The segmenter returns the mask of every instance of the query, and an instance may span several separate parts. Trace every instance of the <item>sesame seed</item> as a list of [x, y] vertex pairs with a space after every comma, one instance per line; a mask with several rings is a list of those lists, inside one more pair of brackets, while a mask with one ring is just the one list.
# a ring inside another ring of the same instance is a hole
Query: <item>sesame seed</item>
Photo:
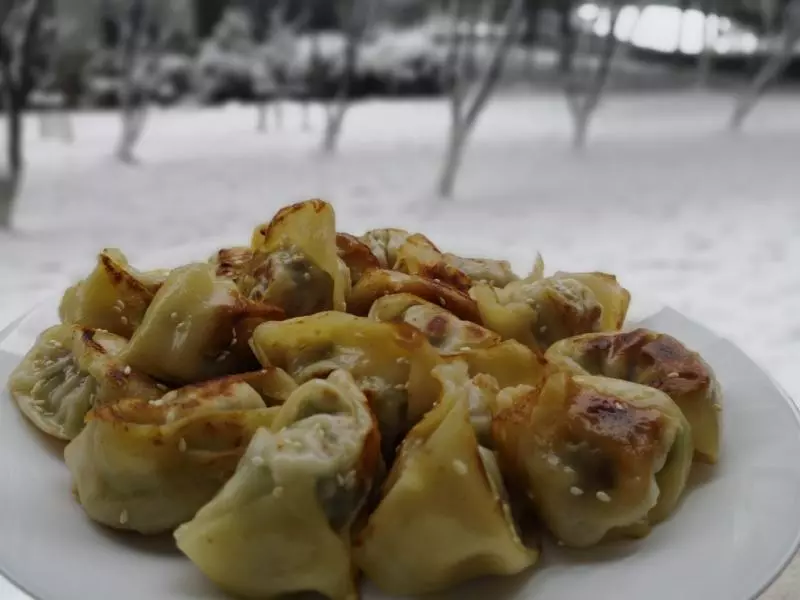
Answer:
[[215, 360], [215, 362], [221, 362], [225, 360], [229, 356], [230, 352], [226, 350], [221, 353], [220, 354]]
[[408, 359], [404, 358], [401, 357], [396, 359], [397, 364], [406, 364], [409, 362]]
[[722, 411], [722, 408], [721, 404], [717, 403], [714, 403], [713, 406], [714, 410], [718, 412]]
[[547, 462], [552, 466], [556, 466], [560, 464], [560, 460], [557, 456], [553, 454], [549, 454], [547, 458]]
[[178, 445], [178, 448], [180, 452], [185, 452], [187, 448], [187, 446], [186, 442], [184, 438], [180, 438]]
[[541, 333], [545, 333], [547, 330], [548, 329], [546, 325], [542, 325], [539, 329], [540, 334]]
[[615, 401], [614, 403], [614, 407], [618, 410], [622, 410], [624, 409], [624, 405], [620, 402], [619, 401]]
[[607, 503], [611, 501], [610, 497], [606, 492], [602, 491], [598, 491], [595, 495], [596, 497], [599, 501]]
[[54, 348], [61, 348], [62, 346], [62, 344], [60, 342], [53, 340], [50, 342], [50, 346]]
[[131, 367], [128, 365], [126, 365], [123, 370], [124, 375], [130, 375], [132, 370], [131, 371]]
[[398, 390], [402, 390], [406, 389], [407, 385], [408, 384], [398, 384], [394, 385], [394, 388]]
[[176, 312], [172, 312], [170, 316], [171, 320], [176, 321], [178, 320], [178, 313]]
[[127, 317], [123, 316], [120, 319], [120, 320], [123, 325], [127, 325], [128, 324], [128, 320]]
[[278, 498], [282, 497], [284, 492], [284, 488], [281, 486], [277, 486], [273, 489], [272, 493], [272, 497]]
[[580, 496], [584, 494], [584, 491], [580, 488], [576, 486], [572, 486], [569, 491], [571, 495], [576, 496]]
[[557, 540], [557, 546], [561, 547], [565, 546], [565, 543], [561, 540]]
[[303, 274], [303, 276], [304, 280], [309, 281], [311, 280], [311, 274], [307, 272]]
[[679, 374], [680, 373], [672, 371], [674, 372], [670, 372], [667, 376], [669, 378], [675, 378], [679, 377]]
[[440, 304], [443, 306], [446, 306], [446, 302], [444, 298], [443, 297], [439, 297], [438, 299]]
[[164, 391], [168, 390], [168, 388], [167, 386], [163, 384], [157, 383], [156, 386], [156, 388], [162, 391]]
[[262, 456], [255, 456], [251, 458], [251, 462], [253, 465], [258, 467], [264, 465], [265, 462]]
[[120, 514], [119, 519], [120, 524], [126, 524], [128, 521], [129, 516], [127, 510], [123, 510]]
[[570, 474], [574, 474], [575, 472], [575, 471], [572, 467], [568, 466], [565, 466], [563, 470], [564, 470], [565, 473]]
[[468, 471], [467, 465], [461, 460], [455, 459], [452, 464], [455, 471], [460, 475], [466, 475]]
[[459, 350], [463, 352], [470, 351], [471, 349], [470, 347], [465, 345], [465, 346], [460, 347]]

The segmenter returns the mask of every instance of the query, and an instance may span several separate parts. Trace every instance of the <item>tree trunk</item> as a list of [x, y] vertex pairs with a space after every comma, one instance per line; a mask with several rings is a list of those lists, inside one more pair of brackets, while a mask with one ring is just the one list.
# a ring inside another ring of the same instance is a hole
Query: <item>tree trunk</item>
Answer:
[[268, 128], [268, 106], [266, 102], [259, 102], [257, 109], [257, 123], [256, 127], [257, 131], [262, 132], [266, 132]]
[[768, 87], [781, 75], [792, 59], [793, 49], [800, 36], [800, 19], [793, 19], [788, 23], [784, 37], [784, 42], [780, 50], [769, 58], [746, 91], [742, 94], [737, 102], [729, 123], [729, 129], [735, 131], [740, 130], [744, 122]]
[[11, 224], [13, 205], [15, 201], [24, 166], [24, 162], [22, 154], [22, 141], [23, 127], [20, 100], [14, 92], [7, 89], [5, 95], [6, 102], [7, 138], [8, 174], [0, 179], [0, 228], [9, 228]]
[[117, 152], [117, 156], [120, 161], [128, 165], [138, 164], [138, 160], [135, 155], [134, 150], [141, 136], [146, 121], [147, 113], [146, 107], [143, 106], [133, 109], [127, 112], [123, 113], [122, 133]]
[[449, 137], [443, 167], [438, 186], [438, 192], [440, 197], [446, 199], [452, 198], [456, 179], [463, 159], [465, 144], [468, 133], [460, 124], [453, 123]]
[[584, 150], [587, 144], [588, 132], [592, 114], [595, 111], [587, 106], [576, 110], [571, 110], [573, 121], [573, 134], [572, 145], [573, 149], [579, 152]]
[[[698, 58], [695, 87], [699, 89], [707, 89], [710, 85], [710, 81], [713, 70], [713, 52], [712, 41], [717, 38], [718, 30], [718, 20], [716, 0], [705, 0], [701, 6], [704, 16], [702, 43], [702, 48]], [[712, 14], [713, 16], [714, 25], [712, 27]]]
[[301, 125], [302, 131], [309, 131], [311, 127], [310, 116], [310, 101], [306, 98], [300, 99], [301, 119]]
[[323, 154], [328, 155], [332, 154], [337, 150], [345, 115], [347, 108], [346, 102], [341, 102], [332, 107], [327, 107], [327, 115], [326, 126], [324, 134], [322, 149]]

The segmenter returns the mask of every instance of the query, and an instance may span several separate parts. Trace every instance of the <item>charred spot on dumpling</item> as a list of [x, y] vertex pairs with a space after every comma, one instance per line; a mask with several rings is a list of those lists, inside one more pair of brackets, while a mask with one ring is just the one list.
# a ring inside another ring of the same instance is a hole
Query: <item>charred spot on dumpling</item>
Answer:
[[308, 315], [332, 309], [334, 282], [332, 276], [299, 252], [291, 248], [274, 252], [256, 258], [251, 274], [254, 284], [249, 293], [249, 299], [280, 306], [289, 318]]
[[663, 420], [660, 412], [654, 409], [637, 408], [614, 397], [602, 395], [590, 389], [581, 389], [573, 399], [568, 412], [569, 432], [576, 437], [586, 440], [595, 447], [612, 455], [618, 453], [629, 454], [639, 457], [644, 457], [655, 453], [657, 449], [652, 442], [662, 436]]
[[668, 335], [662, 334], [647, 343], [642, 348], [642, 356], [647, 357], [653, 361], [654, 366], [658, 371], [658, 379], [649, 384], [671, 395], [679, 395], [688, 394], [706, 388], [710, 385], [711, 375], [705, 365], [696, 354], [685, 348], [680, 342]]
[[354, 236], [344, 233], [336, 233], [337, 255], [345, 264], [349, 268], [352, 283], [356, 283], [368, 269], [380, 268], [381, 265], [378, 259], [372, 252], [369, 246], [364, 243]]
[[220, 277], [230, 278], [237, 282], [242, 278], [254, 255], [253, 251], [247, 247], [230, 247], [221, 249], [212, 256], [211, 261], [216, 267], [216, 275]]
[[461, 319], [481, 324], [481, 317], [476, 302], [465, 293], [452, 286], [442, 282], [424, 278], [420, 276], [382, 269], [369, 270], [352, 289], [348, 302], [348, 313], [364, 316], [368, 314], [374, 302], [381, 297], [393, 294], [408, 293], [442, 307]]

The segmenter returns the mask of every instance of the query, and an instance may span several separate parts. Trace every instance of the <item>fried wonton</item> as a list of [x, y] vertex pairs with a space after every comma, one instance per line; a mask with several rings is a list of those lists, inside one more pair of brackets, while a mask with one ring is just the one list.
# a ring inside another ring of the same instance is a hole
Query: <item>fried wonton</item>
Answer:
[[266, 370], [244, 375], [236, 375], [175, 390], [156, 400], [130, 398], [96, 408], [89, 413], [86, 427], [65, 450], [66, 463], [72, 475], [77, 498], [90, 518], [113, 528], [152, 534], [171, 530], [192, 518], [198, 510], [211, 499], [233, 473], [251, 438], [257, 429], [271, 424], [279, 409], [266, 407], [288, 399], [291, 390], [286, 383], [287, 376], [276, 370]]
[[350, 557], [350, 529], [370, 490], [380, 460], [378, 431], [365, 397], [348, 373], [340, 370], [332, 372], [326, 380], [316, 379], [303, 384], [280, 409], [270, 429], [264, 428], [256, 434], [235, 473], [218, 495], [175, 533], [178, 546], [207, 576], [225, 590], [246, 597], [273, 598], [299, 592], [316, 592], [335, 600], [355, 600], [357, 596], [355, 574]]
[[141, 371], [161, 380], [181, 384], [198, 382], [230, 374], [252, 370], [258, 365], [248, 344], [253, 331], [258, 324], [268, 320], [282, 318], [283, 314], [279, 308], [250, 300], [244, 297], [232, 280], [216, 276], [214, 265], [198, 263], [174, 270], [156, 295], [141, 325], [134, 335], [125, 353], [126, 360]]
[[696, 457], [705, 462], [716, 463], [719, 452], [721, 389], [709, 365], [696, 353], [691, 351], [674, 338], [668, 335], [644, 329], [637, 329], [629, 332], [588, 334], [563, 340], [551, 346], [546, 355], [548, 360], [559, 367], [578, 374], [601, 375], [630, 381], [659, 389], [671, 397], [681, 410], [691, 426]]
[[684, 489], [691, 466], [693, 449], [690, 426], [678, 408], [666, 394], [652, 388], [609, 378], [555, 373], [536, 389], [524, 386], [502, 390], [497, 399], [501, 409], [492, 422], [492, 435], [506, 479], [525, 492], [540, 518], [560, 541], [569, 546], [584, 547], [596, 544], [604, 539], [621, 535], [644, 535], [651, 526], [667, 517], [675, 507]]
[[130, 338], [142, 322], [147, 309], [168, 274], [164, 271], [141, 272], [131, 267], [123, 254], [117, 249], [105, 249], [99, 254], [97, 267], [88, 277], [66, 291], [59, 307], [59, 315], [62, 322], [100, 329], [125, 337]]
[[26, 417], [40, 430], [59, 439], [71, 440], [83, 429], [85, 416], [90, 409], [132, 395], [148, 399], [158, 398], [167, 390], [147, 376], [131, 368], [122, 358], [127, 342], [124, 338], [104, 331], [63, 324], [48, 328], [38, 337], [34, 345], [9, 377], [8, 386], [12, 396]]

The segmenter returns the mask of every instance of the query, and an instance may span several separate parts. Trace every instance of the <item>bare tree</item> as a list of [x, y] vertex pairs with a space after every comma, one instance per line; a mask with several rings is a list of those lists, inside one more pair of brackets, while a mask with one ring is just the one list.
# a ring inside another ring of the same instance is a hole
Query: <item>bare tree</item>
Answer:
[[128, 0], [122, 12], [120, 21], [121, 41], [120, 45], [122, 69], [122, 78], [120, 90], [121, 134], [116, 153], [118, 159], [124, 163], [133, 164], [137, 162], [134, 151], [143, 131], [147, 115], [147, 90], [143, 89], [142, 80], [147, 68], [142, 59], [146, 44], [147, 7], [145, 0]]
[[739, 96], [729, 123], [729, 129], [735, 131], [740, 129], [749, 115], [769, 86], [780, 77], [792, 59], [795, 46], [800, 40], [800, 0], [793, 0], [787, 5], [784, 15], [784, 21], [780, 47], [768, 59], [744, 92]]
[[615, 31], [621, 9], [621, 5], [615, 4], [608, 9], [608, 30], [599, 42], [595, 39], [589, 39], [592, 49], [587, 57], [586, 73], [582, 73], [576, 59], [580, 45], [580, 38], [571, 25], [571, 6], [561, 12], [562, 45], [559, 60], [559, 69], [568, 106], [573, 122], [573, 146], [577, 149], [585, 148], [590, 122], [599, 105], [609, 77], [613, 60], [619, 44]]
[[0, 178], [0, 227], [9, 227], [11, 223], [12, 209], [24, 171], [23, 136], [23, 111], [34, 83], [31, 66], [32, 48], [40, 18], [41, 6], [39, 0], [16, 0], [0, 7], [0, 74], [2, 78], [3, 101], [7, 122], [7, 151], [8, 173]]
[[366, 32], [371, 24], [375, 5], [374, 0], [346, 0], [339, 3], [340, 13], [344, 28], [345, 39], [343, 53], [343, 61], [341, 77], [335, 98], [325, 106], [326, 121], [322, 144], [322, 154], [332, 154], [336, 150], [343, 126], [345, 116], [350, 106], [352, 84], [355, 79], [359, 50]]
[[[292, 92], [289, 74], [289, 68], [296, 53], [298, 32], [302, 29], [310, 18], [310, 11], [306, 10], [293, 19], [289, 18], [290, 0], [283, 0], [273, 7], [268, 16], [267, 47], [263, 59], [270, 90], [265, 90], [265, 96], [257, 105], [257, 131], [267, 131], [269, 107], [272, 107], [277, 128], [281, 128], [283, 123], [283, 103]], [[304, 103], [302, 121], [304, 130], [308, 125], [307, 104]]]
[[446, 152], [438, 187], [439, 195], [445, 199], [452, 196], [456, 179], [463, 159], [466, 143], [488, 101], [495, 90], [502, 73], [506, 58], [510, 49], [521, 33], [521, 18], [524, 6], [524, 0], [511, 0], [505, 12], [501, 34], [493, 43], [488, 62], [476, 81], [471, 81], [466, 72], [464, 58], [470, 56], [472, 48], [464, 48], [464, 41], [459, 31], [459, 26], [463, 16], [463, 7], [462, 0], [450, 0], [449, 11], [453, 24], [453, 28], [448, 60], [450, 95], [449, 99], [451, 120]]

